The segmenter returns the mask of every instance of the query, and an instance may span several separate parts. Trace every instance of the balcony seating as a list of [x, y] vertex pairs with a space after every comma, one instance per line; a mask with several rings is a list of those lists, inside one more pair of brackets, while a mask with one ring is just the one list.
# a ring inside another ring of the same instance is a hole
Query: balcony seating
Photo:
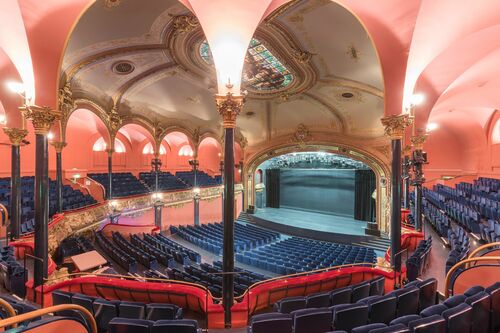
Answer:
[[[196, 176], [197, 187], [202, 187], [217, 186], [222, 184], [216, 180], [216, 179], [210, 176], [206, 173], [198, 169]], [[189, 185], [190, 188], [194, 186], [194, 171], [180, 171], [176, 172], [175, 176], [180, 179], [185, 183]]]
[[158, 262], [156, 258], [145, 251], [144, 251], [139, 247], [135, 246], [127, 240], [118, 232], [113, 232], [112, 235], [113, 241], [124, 251], [136, 259], [140, 263], [146, 267], [152, 269], [156, 269], [158, 266]]
[[[186, 183], [169, 172], [159, 172], [158, 178], [158, 182], [159, 190], [163, 191], [178, 190], [189, 188], [189, 184]], [[148, 185], [151, 189], [155, 189], [155, 172], [141, 172], [139, 175], [139, 179]]]
[[368, 305], [360, 303], [355, 304], [344, 304], [336, 305], [331, 308], [333, 315], [333, 323], [332, 325], [334, 329], [339, 330], [351, 331], [354, 328], [358, 326], [362, 326], [368, 323]]
[[419, 311], [423, 311], [422, 310], [436, 304], [437, 302], [437, 280], [433, 277], [423, 281], [418, 280], [408, 283], [405, 287], [414, 286], [420, 288], [419, 299]]
[[137, 235], [131, 235], [131, 244], [152, 256], [156, 258], [157, 262], [164, 265], [168, 267], [173, 265], [174, 257], [173, 255], [165, 251], [155, 248], [154, 246], [143, 240]]
[[332, 318], [332, 312], [327, 308], [317, 309], [316, 307], [311, 309], [303, 309], [294, 311], [291, 313], [293, 320], [294, 333], [322, 333], [329, 330], [331, 326]]
[[415, 281], [419, 275], [421, 276], [428, 264], [431, 248], [432, 250], [432, 238], [427, 238], [429, 239], [420, 241], [414, 253], [406, 260], [407, 274], [407, 279], [410, 281]]
[[[34, 231], [34, 177], [32, 176], [21, 177], [21, 224], [20, 226], [22, 234], [32, 232]], [[95, 199], [92, 196], [84, 194], [79, 190], [74, 189], [68, 185], [63, 185], [62, 190], [62, 194], [63, 200], [62, 205], [63, 211], [76, 209], [88, 206], [96, 203]], [[10, 215], [10, 202], [11, 178], [0, 178], [0, 204], [3, 204], [7, 209]], [[56, 182], [52, 180], [49, 180], [49, 217], [55, 214], [57, 210], [56, 204], [57, 198], [57, 191]]]
[[[122, 173], [113, 173], [112, 176], [113, 187], [112, 190], [112, 197], [122, 197], [145, 194], [151, 192], [148, 188], [134, 176], [129, 172], [124, 172]], [[107, 194], [109, 190], [108, 185], [109, 179], [107, 173], [89, 173], [87, 176], [98, 182], [104, 187]]]
[[55, 258], [59, 259], [59, 262], [62, 262], [65, 258], [73, 256], [90, 251], [94, 250], [94, 246], [92, 244], [87, 238], [80, 236], [70, 236], [61, 241], [56, 251]]
[[179, 244], [163, 235], [159, 234], [153, 235], [143, 234], [143, 240], [148, 243], [152, 245], [158, 249], [171, 255], [172, 255], [175, 261], [183, 265], [187, 265], [191, 262], [201, 262], [201, 258], [200, 254]]
[[490, 219], [489, 219], [486, 224], [481, 225], [481, 238], [487, 242], [499, 242], [500, 240], [500, 222]]
[[434, 315], [429, 317], [425, 317], [409, 322], [408, 327], [412, 332], [419, 333], [446, 333], [446, 322], [444, 318], [439, 315]]
[[248, 251], [236, 254], [237, 261], [279, 274], [284, 275], [330, 267], [339, 265], [357, 263], [373, 263], [376, 259], [375, 250], [363, 247], [326, 242], [296, 237], [290, 238]]
[[359, 301], [359, 302], [364, 303], [368, 306], [369, 312], [369, 321], [372, 323], [381, 323], [388, 324], [396, 317], [397, 303], [397, 298], [393, 295], [387, 295], [383, 296], [376, 296], [368, 297]]
[[20, 297], [24, 297], [26, 294], [26, 290], [25, 283], [27, 276], [28, 272], [17, 260], [14, 254], [14, 247], [4, 247], [1, 252], [0, 257], [0, 283], [2, 283], [6, 290]]
[[[0, 294], [0, 298], [1, 298], [9, 303], [14, 309], [17, 315], [23, 314], [29, 312], [36, 310], [36, 309], [37, 308], [21, 299], [15, 297], [9, 294]], [[8, 315], [3, 308], [1, 309], [0, 310], [0, 319], [2, 318], [6, 318]], [[26, 325], [33, 321], [39, 320], [41, 318], [35, 318], [33, 319], [22, 323], [22, 325]]]
[[368, 333], [374, 330], [387, 327], [387, 325], [382, 323], [373, 323], [366, 325], [357, 327], [352, 329], [351, 333]]
[[107, 238], [100, 232], [96, 232], [96, 239], [97, 243], [105, 252], [109, 256], [128, 272], [133, 273], [137, 272], [137, 264], [136, 259], [116, 245], [112, 241]]
[[490, 326], [494, 332], [496, 331], [500, 331], [500, 282], [498, 282], [486, 288], [485, 290], [491, 297], [491, 321]]
[[463, 228], [459, 227], [455, 228], [451, 228], [448, 233], [448, 241], [451, 247], [451, 250], [448, 256], [446, 263], [446, 273], [457, 263], [464, 259], [468, 256], [470, 249], [470, 240], [467, 234]]
[[267, 333], [271, 332], [276, 333], [292, 333], [293, 321], [291, 314], [273, 313], [266, 313], [262, 314], [255, 315], [251, 318], [250, 323], [248, 330], [248, 333]]
[[[172, 234], [176, 234], [188, 241], [206, 250], [220, 255], [222, 251], [222, 245], [223, 223], [212, 223], [198, 226], [181, 226], [179, 227], [171, 226], [170, 230]], [[268, 230], [248, 224], [239, 223], [235, 223], [235, 250], [239, 252], [252, 249], [259, 246], [275, 241], [280, 237], [279, 233]]]
[[442, 317], [446, 320], [446, 332], [466, 333], [470, 332], [471, 328], [472, 319], [472, 307], [467, 304], [463, 303], [451, 308], [449, 308], [441, 313]]

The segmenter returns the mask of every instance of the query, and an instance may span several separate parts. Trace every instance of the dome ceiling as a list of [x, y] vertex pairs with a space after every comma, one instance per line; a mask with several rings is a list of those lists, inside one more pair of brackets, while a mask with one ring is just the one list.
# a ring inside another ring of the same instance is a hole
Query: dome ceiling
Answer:
[[[380, 122], [384, 109], [383, 79], [377, 55], [370, 39], [357, 19], [343, 7], [330, 1], [320, 0], [292, 2], [276, 10], [261, 23], [248, 50], [243, 75], [243, 88], [248, 91], [247, 102], [237, 122], [239, 135], [245, 137], [250, 145], [258, 145], [279, 136], [293, 133], [301, 123], [311, 131], [340, 133], [346, 136], [375, 138], [384, 135]], [[152, 127], [159, 123], [166, 127], [177, 126], [192, 132], [199, 127], [201, 133], [211, 132], [219, 136], [222, 130], [213, 97], [216, 91], [216, 79], [209, 48], [197, 19], [177, 0], [129, 0], [108, 8], [103, 1], [97, 1], [84, 13], [70, 37], [62, 63], [60, 86], [71, 88], [75, 100], [89, 100], [106, 112], [116, 111], [125, 118], [137, 118]]]

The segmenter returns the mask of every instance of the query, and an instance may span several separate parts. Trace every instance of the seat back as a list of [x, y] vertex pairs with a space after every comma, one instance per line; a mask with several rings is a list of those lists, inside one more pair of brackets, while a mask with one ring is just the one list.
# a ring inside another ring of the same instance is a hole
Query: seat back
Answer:
[[176, 305], [170, 304], [155, 303], [151, 303], [146, 305], [146, 319], [154, 321], [161, 320], [165, 320], [182, 319], [182, 312], [178, 316], [179, 309]]
[[402, 324], [395, 324], [397, 325], [392, 325], [385, 328], [381, 328], [375, 329], [370, 331], [370, 333], [409, 333], [410, 331], [407, 326], [406, 326]]
[[317, 308], [328, 307], [330, 304], [330, 294], [328, 293], [315, 293], [317, 294], [313, 294], [306, 297], [306, 307], [309, 308]]
[[370, 296], [379, 295], [383, 295], [385, 291], [385, 277], [382, 276], [371, 280], [370, 283]]
[[472, 323], [472, 307], [467, 304], [463, 303], [455, 307], [446, 310], [441, 314], [446, 321], [447, 332], [462, 333], [469, 333], [471, 329]]
[[151, 321], [139, 319], [123, 318], [116, 317], [112, 319], [109, 323], [108, 328], [108, 333], [150, 333], [151, 326], [153, 325], [153, 322]]
[[322, 309], [305, 309], [299, 310], [292, 312], [294, 332], [297, 333], [322, 333], [330, 330], [332, 321], [332, 311], [326, 307]]
[[80, 294], [73, 294], [71, 298], [71, 302], [74, 304], [80, 305], [87, 309], [88, 310], [93, 314], [93, 306], [94, 298], [86, 295]]
[[346, 288], [342, 288], [334, 290], [330, 293], [330, 305], [335, 306], [333, 305], [343, 304], [347, 304], [351, 302], [351, 298], [352, 290], [350, 287], [344, 287]]
[[352, 286], [351, 302], [354, 303], [370, 295], [370, 284], [369, 282], [365, 282]]
[[122, 301], [119, 305], [119, 316], [122, 318], [141, 319], [145, 319], [145, 305], [144, 303], [136, 302], [132, 302]]
[[198, 329], [198, 325], [195, 320], [185, 319], [181, 319], [179, 320], [162, 320], [156, 321], [153, 325], [151, 329], [151, 333], [197, 333]]
[[490, 317], [491, 301], [491, 297], [487, 292], [482, 291], [472, 296], [466, 298], [465, 302], [471, 306], [473, 311], [472, 318], [473, 316], [472, 327], [471, 333], [487, 332], [489, 327]]
[[485, 291], [489, 293], [491, 298], [491, 321], [490, 325], [491, 329], [492, 332], [496, 332], [500, 331], [500, 282], [498, 282], [487, 288], [486, 289]]
[[334, 329], [341, 330], [351, 331], [354, 327], [361, 326], [367, 324], [368, 320], [368, 306], [361, 303], [356, 304], [338, 305], [332, 307], [333, 315], [333, 325]]
[[409, 322], [408, 327], [412, 332], [417, 333], [446, 333], [446, 323], [444, 318], [439, 315], [435, 315], [419, 319]]
[[434, 278], [430, 278], [418, 284], [418, 288], [420, 289], [419, 302], [419, 312], [428, 307], [436, 304], [437, 297], [437, 280]]
[[97, 326], [100, 333], [106, 332], [108, 329], [108, 324], [113, 318], [118, 317], [118, 311], [117, 306], [113, 303], [103, 299], [96, 299], [93, 303], [93, 311]]
[[[271, 332], [276, 333], [292, 333], [293, 321], [291, 314], [272, 313], [267, 314], [255, 315], [252, 319], [250, 324], [251, 332], [254, 333], [267, 333]], [[155, 331], [151, 333], [156, 333]]]
[[304, 297], [290, 297], [292, 298], [287, 298], [280, 301], [279, 304], [279, 312], [287, 314], [292, 312], [293, 311], [306, 308], [306, 298]]
[[418, 311], [419, 296], [420, 290], [418, 287], [412, 286], [397, 290], [390, 294], [394, 294], [397, 298], [397, 317], [399, 317], [412, 314], [416, 314]]
[[369, 319], [371, 323], [381, 323], [388, 324], [394, 319], [396, 315], [397, 305], [397, 298], [392, 295], [388, 295], [375, 298], [367, 302], [369, 309]]

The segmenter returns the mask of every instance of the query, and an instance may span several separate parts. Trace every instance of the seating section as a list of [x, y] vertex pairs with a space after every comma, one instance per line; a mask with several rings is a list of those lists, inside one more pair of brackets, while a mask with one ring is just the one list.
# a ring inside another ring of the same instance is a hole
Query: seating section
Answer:
[[[437, 297], [437, 280], [416, 281], [402, 288], [383, 295], [384, 289], [379, 287], [384, 285], [384, 277], [371, 280], [322, 294], [321, 299], [317, 293], [306, 297], [293, 297], [281, 300], [274, 306], [278, 313], [254, 315], [249, 325], [248, 332], [257, 333], [271, 332], [282, 333], [307, 333], [342, 332], [376, 332], [380, 329], [385, 329], [389, 326], [401, 325], [407, 330], [388, 330], [379, 332], [409, 332], [409, 327], [418, 327], [432, 321], [423, 316], [432, 316], [437, 310], [432, 310], [436, 305]], [[433, 316], [432, 323], [436, 320], [447, 323], [445, 319], [439, 315], [439, 319]], [[456, 322], [456, 318], [454, 317], [447, 322]], [[441, 305], [443, 310], [449, 310], [447, 306]]]
[[[198, 265], [187, 265], [183, 267], [183, 270], [176, 268], [171, 268], [167, 269], [167, 274], [170, 279], [200, 284], [208, 288], [214, 297], [222, 297], [222, 262], [216, 261], [211, 265], [207, 263], [202, 263]], [[234, 288], [235, 295], [241, 295], [253, 284], [263, 280], [269, 279], [269, 277], [243, 269], [235, 267], [235, 271], [241, 273], [234, 276], [235, 283]]]
[[500, 239], [500, 202], [500, 180], [488, 178], [480, 178], [471, 183], [462, 182], [458, 184], [453, 188], [439, 184], [434, 186], [433, 190], [424, 189], [424, 212], [431, 223], [442, 236], [446, 238], [450, 224], [448, 218], [455, 222], [468, 231], [474, 233], [488, 243]]
[[[158, 182], [159, 190], [165, 191], [172, 190], [176, 190], [185, 189], [189, 187], [189, 185], [169, 172], [159, 172]], [[148, 185], [151, 189], [155, 189], [155, 172], [141, 172], [139, 175], [139, 179]]]
[[23, 267], [16, 259], [14, 252], [14, 248], [10, 246], [2, 248], [0, 252], [0, 282], [5, 289], [11, 293], [23, 298], [26, 294], [26, 289], [25, 284], [28, 274], [28, 270]]
[[[22, 215], [21, 220], [21, 233], [34, 232], [34, 182], [35, 178], [32, 176], [27, 176], [25, 177], [21, 177], [21, 211]], [[88, 206], [96, 203], [95, 199], [92, 196], [84, 194], [81, 191], [73, 189], [70, 185], [63, 185], [62, 190], [63, 204], [62, 202], [63, 211], [75, 209]], [[11, 178], [0, 178], [0, 204], [5, 205], [10, 215], [10, 204]], [[55, 214], [57, 210], [56, 202], [57, 198], [57, 193], [56, 182], [50, 179], [49, 184], [49, 215], [51, 216]]]
[[63, 263], [64, 259], [76, 255], [94, 250], [94, 247], [90, 241], [86, 238], [82, 236], [74, 235], [67, 238], [61, 241], [56, 251], [56, 255], [54, 257], [59, 263]]
[[376, 260], [376, 255], [373, 249], [363, 247], [341, 244], [319, 241], [304, 238], [292, 237], [287, 239], [251, 250], [236, 254], [237, 261], [279, 274], [291, 274], [335, 266], [340, 265], [358, 263], [374, 263]]
[[[17, 315], [23, 314], [29, 312], [36, 310], [37, 308], [27, 302], [26, 302], [20, 298], [7, 294], [0, 294], [0, 298], [9, 303], [14, 309]], [[0, 308], [0, 319], [7, 318], [8, 315], [4, 308]], [[41, 318], [37, 318], [30, 320], [31, 321], [35, 321], [40, 319]], [[21, 323], [24, 325], [28, 324], [30, 322], [23, 322], [25, 323]]]
[[173, 256], [173, 259], [178, 263], [182, 265], [187, 265], [192, 262], [201, 263], [201, 255], [198, 253], [181, 245], [174, 241], [161, 234], [152, 235], [148, 234], [143, 234], [143, 240], [156, 248]]
[[137, 272], [137, 263], [136, 259], [116, 245], [110, 240], [106, 237], [100, 232], [96, 232], [95, 236], [97, 244], [103, 249], [105, 253], [109, 256], [123, 268], [127, 271], [131, 273]]
[[[210, 176], [206, 173], [200, 170], [198, 170], [196, 174], [196, 182], [198, 187], [204, 187], [222, 185], [216, 178]], [[195, 176], [193, 171], [180, 171], [176, 172], [175, 176], [180, 179], [185, 183], [192, 187], [194, 186], [194, 182]]]
[[430, 236], [428, 239], [420, 241], [416, 249], [412, 255], [408, 258], [406, 262], [407, 274], [407, 278], [410, 282], [416, 280], [418, 276], [421, 276], [428, 265], [430, 260], [430, 253], [432, 246], [432, 239]]
[[[223, 223], [212, 223], [198, 226], [178, 226], [180, 227], [171, 226], [170, 230], [172, 234], [176, 234], [186, 240], [206, 250], [220, 255], [222, 251]], [[235, 228], [234, 232], [235, 236], [235, 248], [236, 252], [239, 252], [252, 249], [259, 246], [278, 240], [281, 234], [248, 224], [239, 223], [235, 223]]]
[[460, 227], [455, 228], [451, 228], [448, 232], [448, 242], [451, 248], [451, 250], [448, 256], [446, 263], [446, 273], [456, 264], [460, 261], [467, 258], [470, 250], [470, 239], [464, 229]]
[[[150, 192], [146, 185], [140, 181], [134, 176], [129, 172], [125, 172], [121, 173], [113, 173], [112, 176], [112, 197], [121, 197], [137, 195], [145, 194]], [[88, 176], [94, 180], [100, 183], [105, 189], [107, 194], [109, 191], [108, 185], [109, 179], [107, 173], [89, 173]]]
[[[142, 321], [174, 321], [178, 323], [183, 323], [191, 325], [195, 324], [197, 325], [196, 321], [189, 320], [183, 321], [183, 310], [174, 304], [158, 303], [150, 303], [146, 304], [141, 302], [123, 301], [109, 301], [101, 298], [97, 298], [86, 295], [57, 290], [52, 293], [53, 305], [66, 304], [76, 304], [84, 307], [92, 313], [96, 321], [99, 332], [113, 332], [111, 331], [122, 332], [129, 331], [124, 326], [128, 326], [131, 332], [136, 332], [133, 328], [135, 323]], [[64, 311], [61, 313], [57, 313], [57, 315], [73, 316], [77, 314], [71, 311]], [[119, 325], [122, 326], [120, 331]]]
[[147, 268], [152, 269], [158, 269], [158, 261], [156, 257], [141, 249], [141, 247], [133, 245], [132, 243], [125, 239], [125, 237], [118, 232], [112, 232], [112, 238], [115, 244], [119, 247], [126, 253], [130, 255], [135, 258], [138, 262]]

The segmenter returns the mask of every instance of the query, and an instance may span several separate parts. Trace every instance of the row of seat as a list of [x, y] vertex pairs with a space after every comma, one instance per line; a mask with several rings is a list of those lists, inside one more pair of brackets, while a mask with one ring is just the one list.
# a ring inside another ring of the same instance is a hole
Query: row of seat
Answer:
[[[160, 303], [148, 303], [124, 301], [109, 301], [101, 298], [97, 298], [86, 295], [59, 290], [52, 292], [53, 305], [66, 304], [77, 304], [89, 310], [94, 317], [96, 321], [99, 331], [103, 333], [110, 330], [110, 325], [114, 318], [124, 318], [155, 321], [160, 320], [171, 320], [183, 318], [183, 310], [174, 304]], [[72, 316], [76, 314], [72, 311], [61, 311], [56, 315], [67, 316]]]
[[309, 308], [323, 308], [340, 304], [348, 304], [357, 302], [362, 299], [372, 296], [379, 296], [384, 294], [385, 277], [379, 277], [374, 279], [350, 286], [326, 292], [315, 293], [307, 296], [292, 297], [284, 298], [273, 305], [276, 312], [285, 313], [290, 313], [294, 311]]
[[199, 333], [203, 332], [198, 327], [197, 321], [188, 319], [174, 320], [159, 320], [155, 322], [150, 320], [115, 318], [110, 321], [108, 333], [181, 333]]
[[364, 247], [341, 244], [319, 241], [297, 237], [293, 237], [249, 251], [236, 254], [236, 260], [249, 265], [280, 274], [290, 274], [341, 265], [357, 263], [366, 263], [370, 264], [376, 262], [376, 255], [373, 249]]
[[109, 256], [123, 268], [127, 271], [131, 273], [137, 272], [137, 263], [136, 259], [129, 254], [124, 251], [110, 240], [101, 233], [103, 232], [95, 232], [95, 238], [97, 243], [105, 252]]
[[64, 263], [64, 259], [76, 255], [94, 250], [93, 244], [86, 238], [82, 236], [78, 235], [73, 235], [66, 238], [60, 242], [55, 254], [53, 257], [57, 263]]
[[183, 246], [176, 242], [161, 234], [152, 235], [148, 234], [143, 234], [143, 240], [147, 242], [158, 249], [171, 255], [172, 255], [175, 261], [183, 265], [186, 265], [192, 262], [201, 262], [201, 255], [194, 251]]
[[467, 258], [470, 250], [470, 239], [464, 229], [460, 227], [455, 228], [451, 228], [448, 233], [448, 240], [451, 250], [446, 261], [446, 273], [456, 264], [461, 261]]
[[[196, 186], [202, 187], [215, 186], [223, 184], [216, 178], [213, 178], [203, 171], [197, 169], [196, 176]], [[176, 177], [180, 179], [191, 187], [194, 186], [195, 180], [195, 175], [193, 171], [180, 171], [176, 173]]]
[[[171, 226], [169, 231], [173, 234], [176, 234], [188, 241], [209, 251], [221, 255], [222, 247], [223, 223], [219, 222], [220, 223], [213, 223], [196, 226]], [[234, 231], [235, 238], [234, 245], [236, 252], [239, 252], [247, 250], [275, 241], [280, 237], [279, 233], [257, 227], [252, 225], [240, 223], [236, 223]]]
[[500, 240], [500, 222], [490, 219], [489, 219], [486, 224], [482, 224], [481, 233], [481, 238], [487, 242], [489, 243], [492, 242], [499, 242]]
[[113, 232], [112, 237], [113, 241], [124, 251], [136, 259], [140, 263], [146, 267], [150, 269], [158, 269], [158, 262], [156, 257], [143, 250], [139, 247], [134, 245], [127, 240], [125, 238], [121, 233], [117, 232]]
[[[129, 172], [124, 172], [120, 173], [112, 173], [112, 197], [121, 197], [144, 194], [151, 192], [143, 183]], [[89, 173], [87, 176], [98, 182], [104, 187], [107, 194], [109, 191], [109, 178], [107, 173]]]
[[3, 248], [0, 252], [0, 282], [6, 290], [20, 297], [24, 297], [26, 294], [26, 289], [25, 284], [28, 274], [28, 270], [19, 263], [16, 258], [14, 254], [14, 249], [11, 245]]
[[432, 248], [432, 239], [430, 236], [428, 239], [422, 240], [419, 243], [413, 254], [406, 259], [406, 267], [407, 271], [406, 273], [408, 281], [413, 281], [417, 279], [417, 277], [422, 276], [424, 271], [429, 264], [430, 252]]
[[[171, 190], [187, 189], [190, 186], [184, 182], [180, 179], [169, 172], [161, 172], [161, 170], [158, 174], [158, 184], [159, 190], [166, 191]], [[156, 181], [156, 176], [155, 172], [140, 172], [139, 175], [139, 179], [148, 185], [151, 189], [155, 189]]]
[[[175, 260], [173, 255], [167, 252], [157, 248], [149, 243], [140, 238], [138, 235], [130, 235], [131, 244], [147, 253], [152, 256], [156, 258], [157, 262], [163, 265], [168, 267], [173, 265], [174, 260]], [[154, 268], [153, 266], [149, 268]]]
[[424, 281], [418, 281], [386, 295], [373, 295], [357, 300], [356, 303], [350, 303], [354, 299], [345, 298], [348, 302], [327, 307], [310, 308], [295, 310], [290, 313], [269, 314], [255, 315], [252, 319], [248, 331], [254, 333], [274, 332], [279, 333], [322, 333], [334, 330], [342, 330], [348, 332], [369, 332], [369, 330], [361, 331], [355, 327], [371, 324], [379, 324], [384, 327], [393, 323], [395, 319], [423, 312], [436, 304], [436, 292], [437, 282], [434, 278]]

